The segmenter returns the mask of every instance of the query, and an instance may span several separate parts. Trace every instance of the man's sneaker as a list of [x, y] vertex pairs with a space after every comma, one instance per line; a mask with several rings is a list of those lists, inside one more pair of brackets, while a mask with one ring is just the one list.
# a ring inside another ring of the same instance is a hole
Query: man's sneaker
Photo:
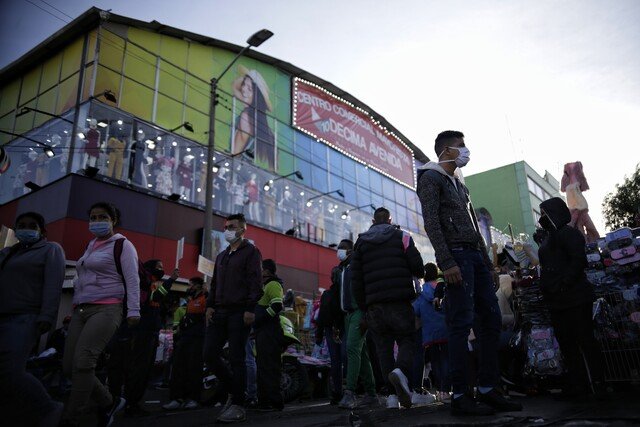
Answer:
[[361, 399], [357, 402], [357, 407], [372, 407], [370, 408], [378, 407], [380, 406], [380, 402], [378, 396], [374, 394], [375, 395], [366, 395]]
[[433, 395], [427, 392], [425, 393], [418, 393], [414, 392], [412, 395], [411, 400], [413, 406], [425, 406], [432, 403], [436, 402], [436, 396]]
[[400, 403], [402, 407], [406, 408], [410, 408], [412, 406], [411, 397], [411, 392], [408, 385], [408, 381], [406, 376], [402, 372], [398, 367], [388, 374], [388, 379], [394, 387]]
[[188, 400], [183, 404], [182, 408], [186, 410], [189, 410], [198, 408], [199, 406], [198, 402], [197, 402], [193, 400]]
[[136, 405], [131, 406], [127, 405], [125, 408], [124, 413], [125, 417], [132, 418], [137, 418], [146, 416], [150, 415], [150, 411], [148, 411], [136, 404]]
[[230, 394], [227, 399], [220, 412], [220, 414], [222, 414], [228, 410], [232, 404], [232, 397]]
[[113, 422], [115, 414], [124, 408], [126, 404], [126, 400], [121, 397], [117, 397], [119, 398], [114, 398], [112, 405], [106, 408], [99, 419], [98, 425], [101, 427], [109, 427]]
[[479, 402], [477, 402], [472, 398], [465, 394], [458, 398], [452, 399], [451, 404], [451, 415], [491, 415], [495, 413], [494, 409], [491, 407]]
[[353, 391], [349, 390], [345, 390], [342, 398], [338, 405], [339, 408], [348, 409], [354, 409], [357, 405], [356, 397], [355, 396]]
[[238, 405], [231, 405], [227, 410], [221, 413], [215, 421], [223, 423], [228, 423], [241, 422], [246, 420], [246, 412], [244, 408]]
[[399, 401], [397, 395], [393, 394], [392, 394], [387, 397], [386, 402], [386, 408], [389, 409], [399, 409], [400, 407]]
[[177, 410], [182, 408], [183, 402], [179, 400], [172, 400], [172, 401], [162, 406], [163, 409], [166, 410], [170, 411]]
[[507, 399], [500, 393], [494, 388], [490, 391], [486, 393], [482, 393], [478, 392], [476, 398], [477, 401], [485, 404], [491, 407], [498, 412], [504, 412], [521, 411], [523, 408], [520, 403], [513, 402]]

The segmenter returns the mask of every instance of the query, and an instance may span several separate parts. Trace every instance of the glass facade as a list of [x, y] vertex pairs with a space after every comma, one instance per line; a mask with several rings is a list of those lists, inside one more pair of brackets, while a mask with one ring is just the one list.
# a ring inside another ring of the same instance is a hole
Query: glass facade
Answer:
[[[77, 58], [76, 65], [80, 68], [82, 41], [73, 49], [66, 49], [59, 59], [54, 58], [1, 90], [0, 127], [38, 139], [56, 134], [63, 140], [57, 146], [60, 154], [47, 161], [66, 165], [71, 158], [73, 172], [92, 166], [99, 169], [99, 178], [129, 183], [145, 191], [164, 196], [178, 194], [183, 203], [204, 206], [206, 170], [204, 166], [209, 124], [209, 79], [217, 74], [234, 58], [232, 52], [135, 28], [114, 28], [107, 23], [86, 36], [87, 51], [82, 91], [83, 104], [78, 119], [78, 134], [73, 151], [68, 148], [72, 126], [59, 119], [38, 122], [35, 113], [15, 118], [16, 109], [31, 102], [45, 110], [60, 113], [72, 109], [80, 82], [78, 73], [71, 73], [66, 57]], [[433, 259], [433, 250], [423, 233], [421, 209], [415, 192], [291, 127], [291, 77], [280, 70], [250, 58], [242, 58], [219, 84], [219, 103], [216, 109], [214, 209], [221, 214], [243, 212], [252, 223], [325, 245], [337, 243], [343, 238], [354, 238], [370, 226], [372, 211], [369, 205], [389, 207], [395, 223], [410, 231], [426, 259]], [[25, 177], [15, 173], [24, 160], [33, 157], [37, 147], [18, 138], [6, 146], [12, 157], [12, 169], [0, 177], [1, 204], [24, 193]], [[63, 168], [59, 172], [29, 179], [42, 185], [61, 177]], [[117, 102], [89, 100], [106, 90], [116, 93]], [[277, 179], [298, 170], [304, 178]], [[193, 133], [182, 127], [170, 131], [186, 121], [192, 124]], [[339, 189], [345, 197], [335, 194], [315, 197]], [[58, 79], [52, 78], [50, 70], [60, 70]], [[38, 83], [35, 90], [23, 91], [26, 81], [31, 89]], [[268, 191], [263, 186], [272, 180]]]

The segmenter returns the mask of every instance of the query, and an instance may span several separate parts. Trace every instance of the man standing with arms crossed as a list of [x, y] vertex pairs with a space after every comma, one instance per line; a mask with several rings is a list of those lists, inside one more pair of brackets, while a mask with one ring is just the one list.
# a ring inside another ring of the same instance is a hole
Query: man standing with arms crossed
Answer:
[[[246, 379], [245, 349], [250, 329], [255, 319], [255, 307], [262, 294], [261, 252], [244, 237], [246, 230], [246, 221], [243, 214], [235, 214], [228, 217], [225, 223], [225, 239], [230, 245], [216, 257], [214, 274], [211, 283], [206, 312], [207, 327], [204, 346], [204, 360], [223, 384], [230, 397], [216, 420], [224, 423], [240, 422], [246, 420], [245, 401]], [[226, 367], [221, 358], [224, 345], [228, 340], [229, 346], [229, 360], [233, 374]]]
[[[451, 405], [452, 415], [489, 415], [497, 411], [520, 411], [522, 406], [506, 399], [495, 388], [498, 384], [498, 345], [501, 328], [501, 317], [495, 293], [490, 260], [469, 197], [469, 191], [454, 175], [455, 169], [464, 167], [469, 161], [470, 152], [465, 145], [463, 133], [456, 131], [444, 131], [438, 135], [435, 141], [435, 151], [438, 157], [438, 162], [430, 162], [419, 168], [417, 191], [422, 207], [425, 230], [434, 248], [438, 266], [443, 272], [446, 283], [445, 311], [449, 340], [450, 370], [454, 396]], [[479, 345], [478, 392], [475, 401], [468, 383], [467, 340], [472, 327]]]

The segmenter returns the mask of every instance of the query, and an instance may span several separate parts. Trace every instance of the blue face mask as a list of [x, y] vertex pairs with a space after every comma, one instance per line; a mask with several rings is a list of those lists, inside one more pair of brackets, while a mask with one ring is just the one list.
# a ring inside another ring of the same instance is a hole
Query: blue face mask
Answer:
[[110, 222], [89, 222], [89, 229], [91, 233], [98, 237], [102, 237], [106, 236], [110, 234], [112, 230], [112, 226]]
[[15, 235], [19, 242], [25, 244], [29, 244], [37, 242], [40, 238], [40, 234], [39, 230], [23, 229], [15, 230]]

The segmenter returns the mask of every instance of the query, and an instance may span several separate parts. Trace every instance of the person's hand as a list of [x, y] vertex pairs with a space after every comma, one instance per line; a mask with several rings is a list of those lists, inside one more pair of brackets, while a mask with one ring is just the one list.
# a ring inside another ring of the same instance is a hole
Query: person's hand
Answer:
[[174, 280], [178, 279], [179, 275], [179, 269], [177, 268], [175, 268], [172, 273], [170, 277], [170, 278]]
[[458, 266], [454, 266], [444, 271], [443, 273], [445, 281], [450, 285], [459, 285], [463, 282], [461, 271], [459, 267]]
[[211, 322], [214, 312], [214, 308], [210, 307], [207, 307], [205, 315], [206, 320], [206, 324], [209, 325]]
[[244, 312], [244, 322], [246, 326], [249, 326], [253, 324], [255, 320], [255, 314], [251, 312]]
[[362, 335], [363, 335], [367, 332], [368, 326], [365, 317], [363, 316], [359, 324], [359, 330], [361, 334]]
[[127, 317], [127, 322], [128, 326], [134, 326], [138, 325], [140, 321], [140, 317], [138, 316]]
[[51, 323], [44, 321], [38, 321], [37, 324], [38, 330], [40, 335], [44, 334], [50, 331], [51, 327]]

